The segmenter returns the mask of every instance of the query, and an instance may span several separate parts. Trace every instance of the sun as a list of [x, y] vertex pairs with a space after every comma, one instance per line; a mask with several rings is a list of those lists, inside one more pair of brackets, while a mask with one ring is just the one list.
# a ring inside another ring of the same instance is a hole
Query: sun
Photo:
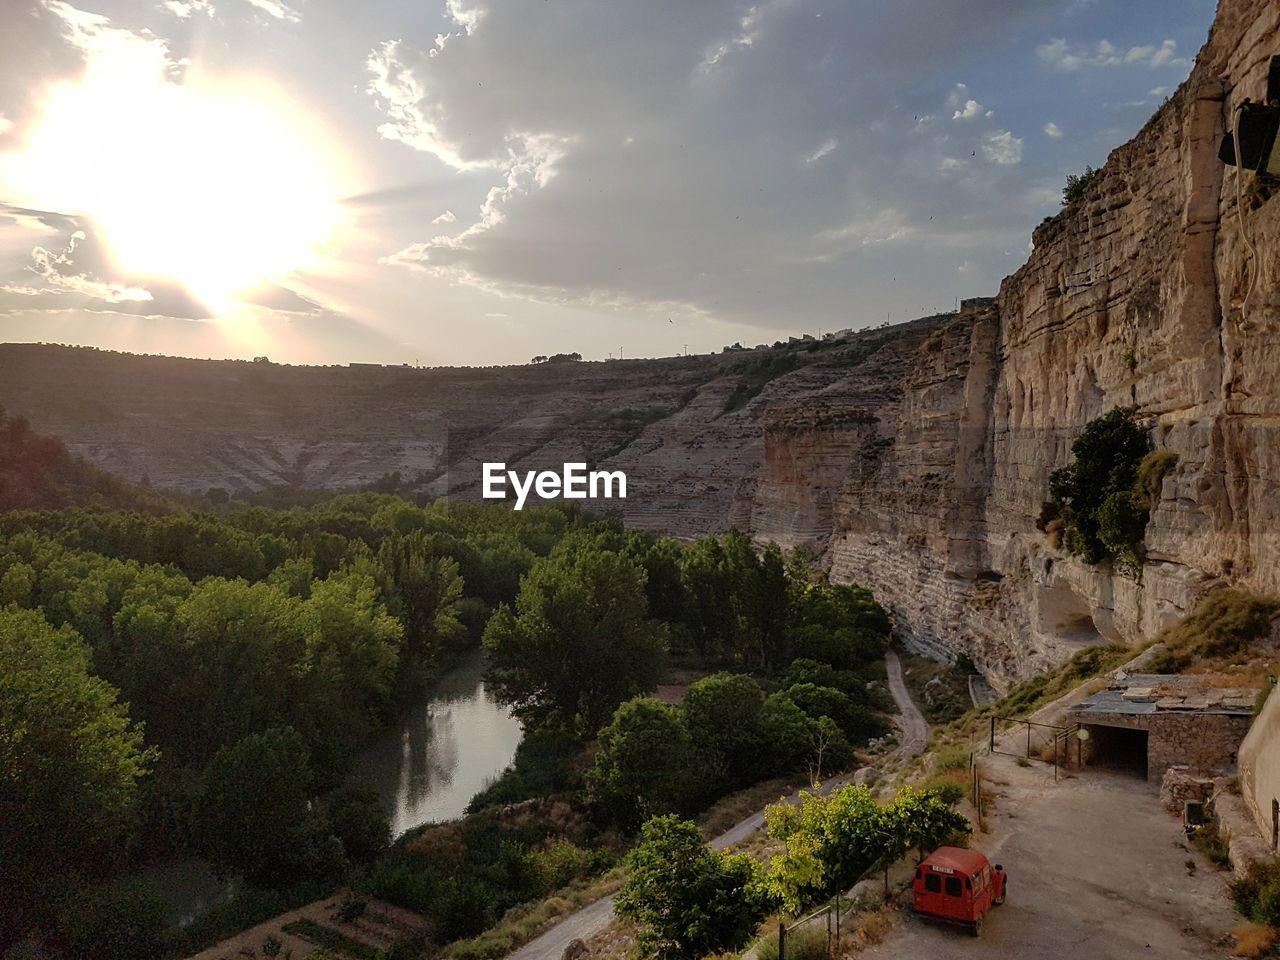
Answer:
[[88, 217], [123, 271], [131, 276], [175, 279], [216, 314], [229, 310], [241, 294], [318, 263], [324, 243], [344, 215], [339, 199], [350, 191], [336, 144], [298, 105], [264, 80], [230, 82], [202, 78], [188, 66], [180, 83], [171, 79], [172, 66], [123, 56], [92, 56], [81, 79], [49, 88], [38, 118], [20, 150], [0, 158], [0, 179], [9, 200]]

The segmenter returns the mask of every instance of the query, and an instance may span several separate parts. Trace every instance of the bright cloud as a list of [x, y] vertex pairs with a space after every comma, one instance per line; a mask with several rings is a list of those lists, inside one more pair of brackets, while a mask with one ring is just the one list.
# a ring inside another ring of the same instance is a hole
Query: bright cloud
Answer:
[[1104, 39], [1092, 47], [1080, 45], [1070, 45], [1065, 38], [1057, 38], [1037, 47], [1037, 57], [1059, 70], [1072, 71], [1087, 67], [1107, 67], [1125, 65], [1137, 65], [1151, 68], [1168, 67], [1184, 69], [1190, 65], [1190, 60], [1176, 56], [1177, 44], [1173, 39], [1167, 39], [1158, 45], [1145, 45], [1121, 49]]
[[1057, 124], [1051, 121], [1046, 123], [1043, 129], [1046, 135], [1053, 139], [1060, 139], [1064, 136], [1063, 132]]
[[998, 165], [1005, 166], [1017, 165], [1022, 162], [1023, 146], [1023, 140], [1014, 136], [1010, 131], [1003, 131], [988, 138], [982, 147], [983, 153], [988, 160]]

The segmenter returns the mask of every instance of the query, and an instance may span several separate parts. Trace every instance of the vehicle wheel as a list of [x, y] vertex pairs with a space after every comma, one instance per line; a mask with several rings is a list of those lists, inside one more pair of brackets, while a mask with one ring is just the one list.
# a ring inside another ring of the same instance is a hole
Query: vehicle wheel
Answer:
[[1005, 902], [1007, 895], [1007, 888], [1008, 884], [1007, 879], [1002, 885], [999, 897], [993, 901], [996, 906], [1003, 905]]
[[981, 937], [984, 924], [984, 916], [979, 916], [972, 925], [972, 935], [975, 937]]

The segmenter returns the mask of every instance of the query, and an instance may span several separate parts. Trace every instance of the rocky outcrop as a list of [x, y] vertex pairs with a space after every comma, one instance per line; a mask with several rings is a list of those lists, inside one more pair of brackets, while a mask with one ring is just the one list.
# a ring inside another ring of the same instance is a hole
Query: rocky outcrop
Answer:
[[[0, 347], [0, 402], [96, 463], [132, 479], [198, 492], [289, 483], [346, 490], [398, 471], [405, 490], [419, 494], [477, 498], [481, 462], [502, 460], [515, 470], [543, 469], [578, 459], [628, 472], [629, 499], [594, 503], [637, 527], [696, 537], [737, 524], [762, 538], [823, 553], [837, 578], [868, 584], [891, 610], [906, 642], [946, 657], [965, 651], [998, 686], [1061, 659], [1085, 644], [1150, 636], [1216, 582], [1280, 593], [1280, 202], [1277, 188], [1247, 174], [1240, 178], [1216, 159], [1218, 140], [1242, 97], [1263, 95], [1269, 56], [1280, 53], [1280, 7], [1269, 0], [1223, 0], [1211, 34], [1187, 81], [1131, 142], [1115, 150], [1085, 196], [1034, 231], [1034, 253], [991, 300], [968, 301], [960, 312], [836, 340], [713, 356], [460, 370], [320, 368], [164, 359], [34, 345]], [[1146, 531], [1147, 558], [1138, 578], [1084, 563], [1049, 544], [1035, 526], [1053, 469], [1068, 462], [1070, 443], [1089, 419], [1121, 404], [1139, 407], [1157, 445], [1177, 453]]]

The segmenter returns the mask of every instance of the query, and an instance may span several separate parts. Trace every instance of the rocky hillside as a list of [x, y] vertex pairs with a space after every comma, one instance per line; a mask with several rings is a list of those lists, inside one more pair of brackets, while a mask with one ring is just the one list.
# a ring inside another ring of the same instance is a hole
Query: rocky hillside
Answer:
[[[529, 470], [578, 459], [626, 470], [630, 499], [608, 503], [633, 525], [693, 536], [739, 524], [760, 537], [824, 549], [837, 577], [869, 584], [893, 611], [903, 636], [921, 648], [966, 652], [999, 684], [1060, 659], [1082, 644], [1150, 635], [1216, 582], [1280, 593], [1280, 203], [1252, 174], [1243, 178], [1243, 209], [1237, 209], [1235, 176], [1216, 159], [1218, 139], [1239, 100], [1265, 92], [1268, 57], [1280, 53], [1280, 8], [1271, 0], [1223, 0], [1216, 22], [1188, 80], [1134, 140], [1115, 151], [1084, 197], [1035, 230], [1033, 255], [991, 301], [972, 301], [960, 312], [830, 343], [702, 357], [461, 370], [318, 368], [164, 359], [34, 345], [0, 347], [0, 401], [93, 462], [131, 478], [189, 490], [254, 488], [283, 483], [340, 488], [364, 484], [394, 470], [411, 491], [475, 497], [483, 459]], [[1052, 470], [1068, 461], [1070, 443], [1088, 420], [1124, 404], [1140, 408], [1156, 445], [1178, 453], [1146, 529], [1147, 559], [1138, 578], [1087, 564], [1052, 546], [1035, 526]]]

